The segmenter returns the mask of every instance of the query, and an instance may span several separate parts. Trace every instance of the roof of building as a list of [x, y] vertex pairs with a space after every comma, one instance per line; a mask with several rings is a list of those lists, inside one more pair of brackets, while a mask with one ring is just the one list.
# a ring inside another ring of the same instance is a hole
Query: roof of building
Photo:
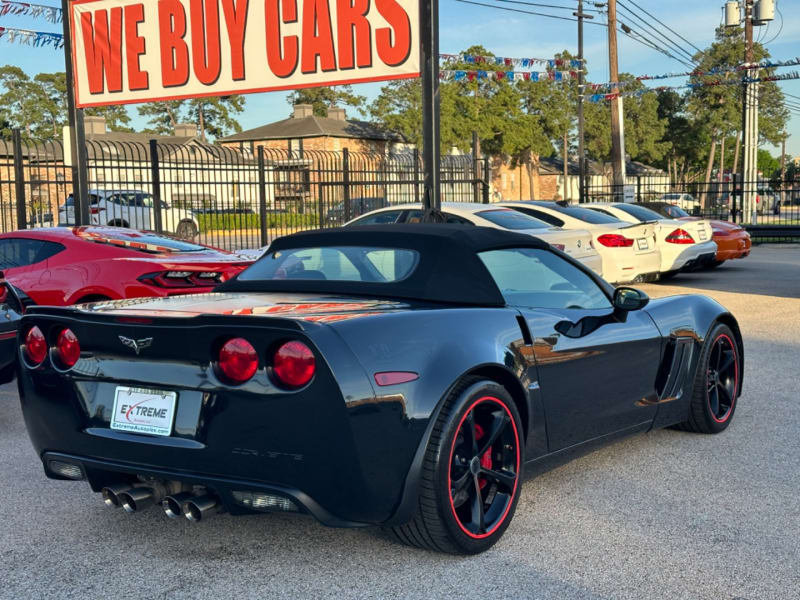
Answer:
[[382, 129], [366, 122], [354, 120], [345, 120], [315, 116], [314, 115], [301, 118], [292, 117], [219, 139], [222, 143], [231, 142], [292, 139], [322, 137], [335, 137], [385, 141], [405, 141], [402, 135]]
[[[647, 175], [655, 175], [665, 173], [662, 169], [644, 164], [644, 163], [629, 160], [626, 164], [626, 172], [628, 176]], [[563, 160], [559, 157], [547, 157], [540, 159], [540, 165], [539, 170], [540, 174], [563, 174]], [[592, 160], [587, 160], [587, 170], [589, 175], [607, 175], [611, 170], [611, 164]], [[579, 175], [579, 166], [578, 161], [568, 161], [568, 175]]]

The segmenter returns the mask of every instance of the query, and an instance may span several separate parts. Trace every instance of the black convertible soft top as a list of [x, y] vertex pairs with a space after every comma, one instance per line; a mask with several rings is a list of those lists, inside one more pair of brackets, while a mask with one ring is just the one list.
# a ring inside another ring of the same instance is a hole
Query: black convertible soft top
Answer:
[[333, 246], [354, 246], [394, 248], [416, 250], [420, 257], [418, 267], [406, 278], [397, 282], [383, 283], [348, 281], [284, 279], [260, 280], [241, 280], [237, 277], [217, 287], [216, 291], [233, 292], [314, 292], [347, 295], [363, 295], [428, 301], [471, 306], [505, 306], [503, 296], [477, 253], [491, 249], [530, 247], [535, 248], [548, 248], [546, 243], [532, 236], [499, 229], [463, 225], [417, 224], [400, 225], [392, 224], [331, 229], [302, 232], [279, 238], [272, 243], [267, 254], [281, 250]]

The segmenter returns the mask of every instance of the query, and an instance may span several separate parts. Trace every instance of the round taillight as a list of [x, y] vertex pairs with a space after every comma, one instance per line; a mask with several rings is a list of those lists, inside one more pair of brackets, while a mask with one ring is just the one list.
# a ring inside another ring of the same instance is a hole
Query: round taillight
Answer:
[[249, 380], [256, 372], [258, 368], [258, 356], [253, 346], [246, 340], [242, 338], [235, 338], [227, 341], [220, 350], [218, 361], [219, 368], [227, 379], [236, 384], [240, 384]]
[[273, 371], [278, 380], [285, 385], [291, 387], [300, 387], [306, 385], [314, 375], [316, 366], [314, 354], [308, 346], [299, 341], [291, 341], [285, 343], [276, 350], [273, 360]]
[[56, 350], [60, 366], [64, 368], [71, 368], [76, 364], [80, 357], [80, 345], [76, 336], [70, 329], [63, 329], [58, 336], [56, 346]]
[[28, 331], [25, 338], [24, 349], [25, 355], [32, 365], [39, 365], [44, 361], [47, 355], [47, 343], [44, 335], [39, 327], [35, 326]]

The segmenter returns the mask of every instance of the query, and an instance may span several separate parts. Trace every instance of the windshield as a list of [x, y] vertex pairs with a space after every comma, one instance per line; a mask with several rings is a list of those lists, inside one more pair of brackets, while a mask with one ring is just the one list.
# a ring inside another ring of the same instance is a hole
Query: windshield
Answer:
[[474, 213], [478, 216], [494, 224], [509, 230], [546, 229], [552, 226], [540, 220], [525, 214], [509, 209], [493, 209]]
[[618, 224], [622, 221], [613, 217], [586, 208], [570, 206], [564, 207], [556, 205], [548, 207], [552, 210], [579, 220], [592, 224]]
[[645, 222], [663, 219], [661, 215], [654, 211], [645, 207], [628, 204], [623, 205], [619, 203], [616, 207], [634, 217], [640, 221]]
[[238, 276], [238, 281], [258, 281], [291, 279], [300, 280], [326, 280], [380, 283], [390, 283], [400, 281], [408, 277], [415, 269], [419, 261], [419, 254], [415, 250], [375, 247], [351, 246], [331, 246], [283, 250], [268, 253]]
[[152, 233], [121, 229], [117, 231], [109, 229], [80, 231], [78, 235], [90, 242], [108, 244], [148, 253], [183, 253], [205, 251], [206, 247]]

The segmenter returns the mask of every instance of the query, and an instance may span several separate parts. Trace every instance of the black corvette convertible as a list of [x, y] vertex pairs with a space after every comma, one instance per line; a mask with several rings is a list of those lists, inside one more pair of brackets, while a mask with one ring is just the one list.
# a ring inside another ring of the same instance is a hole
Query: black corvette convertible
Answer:
[[306, 232], [278, 239], [259, 261], [210, 295], [107, 302], [67, 308], [32, 307], [23, 319], [20, 332], [20, 394], [28, 431], [49, 478], [87, 480], [109, 506], [122, 506], [130, 513], [158, 503], [169, 516], [201, 520], [221, 510], [234, 514], [279, 511], [307, 512], [329, 526], [385, 525], [404, 543], [446, 552], [475, 554], [492, 546], [509, 526], [518, 500], [522, 475], [535, 474], [619, 437], [669, 426], [705, 433], [719, 433], [730, 424], [742, 386], [743, 348], [737, 320], [720, 305], [703, 296], [680, 296], [651, 301], [635, 288], [613, 288], [578, 263], [533, 237], [493, 229], [433, 224]]

